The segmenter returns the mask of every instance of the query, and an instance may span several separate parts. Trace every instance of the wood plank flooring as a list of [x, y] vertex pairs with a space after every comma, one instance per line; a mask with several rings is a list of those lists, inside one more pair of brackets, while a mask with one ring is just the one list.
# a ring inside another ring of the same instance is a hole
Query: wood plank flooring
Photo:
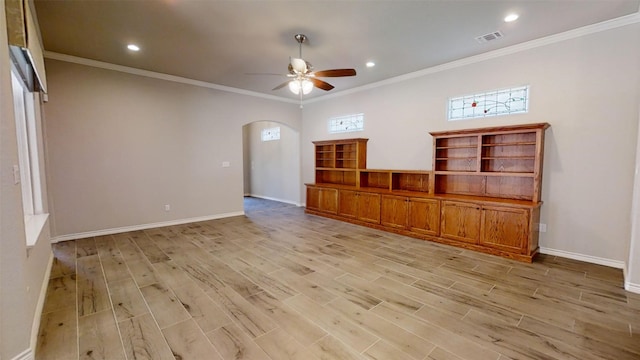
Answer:
[[302, 208], [266, 200], [246, 198], [245, 205], [246, 216], [97, 237], [54, 244], [55, 257], [42, 318], [35, 359], [172, 359], [273, 360], [390, 359], [394, 360], [621, 359], [640, 359], [640, 295], [624, 292], [621, 270], [541, 254], [531, 265], [304, 214]]

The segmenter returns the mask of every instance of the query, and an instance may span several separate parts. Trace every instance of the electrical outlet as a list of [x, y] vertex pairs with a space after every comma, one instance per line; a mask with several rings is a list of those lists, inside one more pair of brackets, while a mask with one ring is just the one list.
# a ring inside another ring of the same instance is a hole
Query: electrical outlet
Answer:
[[171, 205], [167, 204], [165, 205], [164, 206], [164, 210], [166, 211], [170, 211], [170, 206]]
[[541, 223], [539, 225], [539, 232], [542, 232], [543, 233], [547, 231], [547, 224]]
[[222, 167], [230, 167], [230, 162], [226, 161], [222, 162]]

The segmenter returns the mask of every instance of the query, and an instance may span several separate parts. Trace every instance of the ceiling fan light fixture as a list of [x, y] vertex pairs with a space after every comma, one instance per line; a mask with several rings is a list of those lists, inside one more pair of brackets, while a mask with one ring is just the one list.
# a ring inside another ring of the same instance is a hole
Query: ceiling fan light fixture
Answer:
[[290, 91], [297, 95], [298, 94], [299, 94], [301, 89], [301, 85], [299, 81], [297, 80], [291, 80], [288, 85]]
[[301, 81], [302, 91], [304, 95], [309, 94], [312, 90], [314, 85], [313, 84], [310, 80], [306, 79], [305, 79]]
[[292, 92], [297, 95], [301, 92], [305, 95], [310, 93], [312, 91], [313, 87], [313, 83], [307, 79], [294, 79], [289, 82], [288, 86], [291, 92]]

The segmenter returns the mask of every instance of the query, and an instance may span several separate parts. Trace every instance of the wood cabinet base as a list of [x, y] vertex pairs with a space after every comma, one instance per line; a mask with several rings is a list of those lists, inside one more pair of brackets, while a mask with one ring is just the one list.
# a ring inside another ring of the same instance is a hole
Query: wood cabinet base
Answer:
[[[540, 250], [537, 244], [537, 231], [531, 232], [535, 239], [531, 239], [531, 242], [528, 254], [521, 254], [516, 252], [504, 250], [502, 247], [495, 247], [456, 240], [444, 237], [429, 235], [409, 230], [405, 228], [394, 226], [387, 226], [360, 220], [356, 218], [350, 218], [330, 213], [307, 208], [304, 213], [330, 218], [354, 224], [389, 232], [424, 240], [433, 241], [439, 243], [489, 254], [511, 259], [518, 261], [531, 263]], [[535, 213], [538, 214], [537, 210]]]

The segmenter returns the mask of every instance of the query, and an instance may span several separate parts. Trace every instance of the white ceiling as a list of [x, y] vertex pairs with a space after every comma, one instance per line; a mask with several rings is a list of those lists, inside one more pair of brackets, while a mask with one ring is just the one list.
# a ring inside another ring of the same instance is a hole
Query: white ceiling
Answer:
[[[289, 57], [298, 56], [298, 45], [294, 38], [295, 33], [307, 34], [309, 41], [303, 47], [303, 57], [318, 70], [337, 68], [356, 68], [358, 76], [346, 78], [322, 78], [335, 86], [335, 92], [369, 84], [456, 60], [638, 12], [640, 0], [561, 0], [505, 1], [501, 0], [381, 1], [362, 0], [336, 1], [291, 0], [286, 1], [142, 0], [64, 0], [35, 0], [37, 15], [46, 51], [69, 55], [177, 76], [292, 99], [298, 98], [285, 87], [275, 91], [270, 90], [287, 79], [283, 76], [269, 75], [250, 75], [246, 73], [267, 73], [286, 74]], [[502, 31], [504, 38], [480, 45], [474, 38], [495, 31]], [[514, 23], [504, 23], [503, 18], [513, 11], [521, 16]], [[127, 43], [136, 43], [143, 49], [136, 54], [126, 50]], [[315, 89], [305, 99], [327, 94], [323, 90]], [[370, 60], [378, 64], [373, 68], [366, 68], [365, 63]]]

